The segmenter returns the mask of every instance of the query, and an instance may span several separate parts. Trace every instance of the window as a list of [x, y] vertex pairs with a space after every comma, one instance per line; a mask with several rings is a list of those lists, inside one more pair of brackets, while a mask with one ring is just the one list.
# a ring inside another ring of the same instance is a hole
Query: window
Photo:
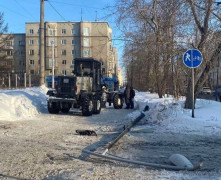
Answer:
[[66, 45], [66, 39], [62, 39], [64, 40], [61, 40], [61, 44], [64, 45]]
[[84, 28], [83, 31], [83, 35], [85, 36], [89, 36], [89, 28]]
[[62, 55], [66, 55], [66, 50], [62, 50], [61, 53]]
[[7, 50], [6, 53], [7, 56], [12, 56], [13, 54], [12, 50]]
[[53, 38], [49, 38], [49, 46], [51, 46], [55, 45], [55, 39]]
[[30, 65], [34, 65], [34, 60], [30, 60], [29, 63]]
[[83, 53], [84, 57], [89, 57], [90, 56], [90, 52], [88, 49], [86, 51], [85, 49]]
[[74, 29], [72, 29], [72, 34], [75, 35], [76, 35], [76, 30]]
[[22, 56], [26, 54], [25, 53], [24, 51], [19, 51], [18, 54]]
[[66, 70], [62, 70], [62, 75], [66, 75]]
[[76, 50], [72, 50], [72, 55], [76, 55]]
[[76, 45], [76, 43], [74, 39], [73, 39], [71, 43], [73, 44], [71, 45]]
[[62, 64], [65, 65], [66, 65], [66, 60], [62, 60]]
[[66, 29], [62, 29], [61, 33], [64, 34], [66, 34]]
[[89, 47], [89, 39], [88, 38], [84, 38], [83, 43], [85, 47]]
[[74, 65], [74, 58], [72, 61], [72, 65]]
[[34, 34], [34, 30], [33, 29], [29, 29], [29, 34]]
[[25, 46], [25, 42], [23, 41], [19, 41], [19, 46]]
[[12, 46], [12, 41], [7, 41], [6, 44], [6, 46]]
[[[51, 57], [49, 60], [49, 67], [53, 67], [53, 59]], [[55, 63], [54, 64], [55, 66]]]
[[50, 27], [49, 32], [50, 37], [51, 36], [55, 36], [56, 29], [55, 31], [55, 29], [51, 29]]
[[34, 44], [34, 40], [30, 39], [32, 40], [29, 40], [29, 45], [33, 45]]
[[32, 49], [29, 50], [29, 55], [34, 55], [34, 50]]
[[30, 74], [34, 75], [35, 71], [34, 70], [30, 70]]

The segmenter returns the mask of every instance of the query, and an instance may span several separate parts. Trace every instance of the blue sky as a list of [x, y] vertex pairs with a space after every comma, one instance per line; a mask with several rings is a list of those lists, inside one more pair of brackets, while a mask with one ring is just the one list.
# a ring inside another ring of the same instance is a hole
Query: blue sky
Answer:
[[[95, 21], [96, 19], [99, 21], [105, 21], [109, 22], [109, 24], [113, 31], [113, 38], [119, 38], [120, 34], [113, 17], [107, 16], [110, 12], [106, 10], [107, 5], [111, 5], [115, 2], [112, 0], [49, 0], [45, 2], [45, 21], [72, 21], [77, 22], [82, 20], [85, 21]], [[8, 26], [8, 33], [25, 33], [25, 22], [40, 22], [40, 0], [0, 0], [0, 12], [4, 12], [4, 19]], [[117, 47], [119, 56], [121, 56], [123, 42], [113, 41], [113, 45]]]

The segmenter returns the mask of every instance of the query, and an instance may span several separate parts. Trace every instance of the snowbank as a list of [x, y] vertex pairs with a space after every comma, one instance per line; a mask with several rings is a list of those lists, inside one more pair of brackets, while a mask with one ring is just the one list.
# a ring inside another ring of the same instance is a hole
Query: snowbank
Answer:
[[194, 110], [195, 118], [192, 118], [192, 110], [188, 109], [184, 109], [184, 100], [176, 100], [171, 97], [158, 99], [157, 94], [151, 94], [147, 92], [141, 92], [136, 94], [135, 101], [138, 109], [141, 110], [146, 106], [144, 105], [150, 105], [150, 110], [146, 117], [146, 123], [150, 125], [156, 125], [158, 133], [165, 133], [169, 131], [171, 132], [178, 133], [190, 134], [207, 135], [209, 136], [214, 135], [221, 135], [221, 103], [219, 102], [209, 100], [197, 99], [196, 104], [196, 109]]
[[22, 119], [29, 119], [40, 113], [45, 113], [47, 112], [46, 105], [46, 95], [47, 89], [44, 85], [40, 87], [28, 88], [24, 89], [10, 90], [0, 90], [0, 120], [5, 121], [14, 121]]

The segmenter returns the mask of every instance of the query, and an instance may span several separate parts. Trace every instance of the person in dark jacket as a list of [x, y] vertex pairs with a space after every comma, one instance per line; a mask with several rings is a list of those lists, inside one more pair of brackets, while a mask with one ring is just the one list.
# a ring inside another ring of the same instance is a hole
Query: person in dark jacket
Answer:
[[132, 86], [130, 89], [130, 108], [133, 109], [134, 109], [134, 102], [135, 92]]
[[126, 87], [124, 91], [124, 95], [126, 106], [126, 108], [124, 109], [129, 109], [130, 107], [130, 89], [128, 85], [126, 85]]
[[134, 104], [135, 90], [134, 92], [133, 87], [128, 88], [130, 87], [127, 85], [125, 89], [124, 94], [125, 99], [126, 107], [125, 109], [129, 109], [129, 108], [133, 109], [134, 108]]

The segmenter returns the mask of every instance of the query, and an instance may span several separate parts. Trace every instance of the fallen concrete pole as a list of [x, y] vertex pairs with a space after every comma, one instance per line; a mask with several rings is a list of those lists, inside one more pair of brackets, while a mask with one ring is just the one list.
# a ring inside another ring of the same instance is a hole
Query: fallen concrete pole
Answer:
[[122, 158], [114, 156], [108, 156], [101, 154], [97, 153], [87, 150], [82, 150], [82, 152], [95, 156], [107, 159], [123, 162], [134, 164], [146, 166], [150, 167], [166, 169], [175, 170], [184, 170], [193, 171], [198, 169], [202, 167], [203, 165], [204, 164], [200, 163], [197, 165], [191, 168], [186, 167], [182, 167], [169, 165], [164, 165], [153, 163], [149, 163], [140, 161], [136, 161]]
[[143, 111], [142, 111], [140, 115], [134, 120], [132, 124], [125, 128], [123, 132], [113, 141], [111, 142], [102, 154], [103, 155], [104, 155], [108, 152], [111, 147], [113, 147], [114, 144], [121, 138], [129, 131], [130, 131], [130, 129], [134, 126], [144, 117], [145, 117], [145, 115]]

